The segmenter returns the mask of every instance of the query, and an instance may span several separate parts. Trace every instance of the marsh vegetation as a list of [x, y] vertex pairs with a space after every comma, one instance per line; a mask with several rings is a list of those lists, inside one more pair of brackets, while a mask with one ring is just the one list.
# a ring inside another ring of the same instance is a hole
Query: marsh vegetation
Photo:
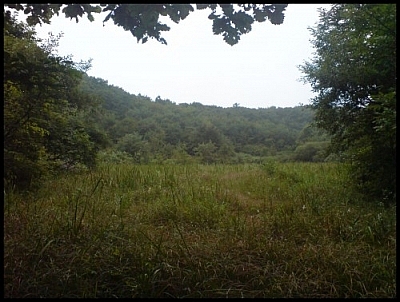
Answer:
[[48, 181], [34, 194], [10, 192], [5, 195], [4, 212], [4, 281], [5, 297], [68, 297], [72, 298], [113, 297], [268, 297], [396, 297], [396, 219], [395, 208], [367, 202], [351, 188], [346, 165], [334, 163], [281, 163], [267, 161], [259, 164], [227, 165], [101, 165], [96, 171], [65, 175]]

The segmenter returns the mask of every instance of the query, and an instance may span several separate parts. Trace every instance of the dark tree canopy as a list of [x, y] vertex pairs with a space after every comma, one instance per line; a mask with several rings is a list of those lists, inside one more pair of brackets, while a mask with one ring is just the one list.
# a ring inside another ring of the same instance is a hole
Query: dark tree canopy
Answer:
[[[5, 4], [10, 9], [15, 9], [18, 11], [23, 11], [27, 16], [26, 21], [31, 26], [44, 23], [50, 24], [50, 20], [55, 14], [59, 16], [60, 10], [68, 18], [75, 18], [77, 23], [85, 14], [90, 21], [94, 21], [93, 13], [97, 13], [108, 12], [107, 17], [103, 20], [103, 24], [111, 19], [117, 26], [121, 26], [125, 30], [131, 32], [133, 36], [137, 38], [138, 42], [146, 43], [149, 38], [153, 38], [163, 44], [167, 44], [166, 40], [161, 36], [161, 31], [169, 31], [171, 28], [159, 21], [160, 16], [168, 16], [173, 22], [178, 23], [194, 11], [194, 7], [190, 4], [102, 4], [98, 5], [86, 4]], [[224, 41], [230, 45], [234, 45], [238, 43], [241, 35], [251, 32], [253, 21], [262, 22], [268, 20], [275, 25], [283, 24], [284, 18], [284, 14], [287, 4], [241, 4], [196, 4], [196, 10], [210, 9], [211, 12], [208, 18], [213, 21], [212, 28], [214, 34], [223, 36]], [[11, 14], [10, 10], [5, 13]]]
[[48, 41], [44, 43], [35, 37], [35, 32], [23, 23], [18, 23], [15, 18], [5, 17], [3, 30], [4, 38], [4, 102], [3, 106], [4, 116], [4, 181], [12, 187], [26, 189], [33, 185], [39, 185], [39, 179], [62, 166], [80, 164], [94, 168], [96, 153], [102, 143], [102, 135], [87, 122], [90, 112], [95, 104], [93, 96], [81, 92], [80, 85], [84, 71], [89, 67], [90, 63], [75, 63], [68, 57], [60, 57], [55, 54], [54, 49], [57, 45], [59, 37], [50, 36]]
[[314, 91], [318, 93], [311, 106], [316, 110], [316, 124], [332, 135], [333, 145], [352, 165], [354, 178], [361, 186], [362, 191], [384, 199], [395, 198], [396, 192], [396, 4], [336, 4], [328, 11], [324, 10], [320, 11], [320, 22], [316, 28], [312, 29], [313, 43], [317, 53], [311, 62], [306, 62], [301, 68], [305, 75], [304, 79], [311, 84]]

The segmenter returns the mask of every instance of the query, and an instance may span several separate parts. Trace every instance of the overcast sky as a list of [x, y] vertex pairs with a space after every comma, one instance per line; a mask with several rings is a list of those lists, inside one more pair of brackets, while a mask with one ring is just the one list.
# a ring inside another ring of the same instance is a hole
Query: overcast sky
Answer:
[[268, 21], [261, 23], [255, 22], [250, 33], [243, 35], [238, 44], [231, 46], [224, 42], [222, 35], [212, 35], [212, 21], [207, 18], [211, 10], [196, 10], [178, 24], [165, 21], [172, 29], [162, 34], [169, 45], [164, 45], [153, 39], [144, 44], [138, 43], [135, 37], [109, 21], [103, 26], [104, 15], [94, 14], [95, 21], [91, 22], [85, 17], [78, 22], [68, 19], [64, 15], [56, 16], [51, 20], [51, 25], [36, 26], [38, 37], [45, 38], [50, 30], [54, 34], [65, 33], [58, 46], [58, 55], [72, 55], [75, 61], [93, 59], [88, 75], [104, 79], [110, 84], [117, 86], [132, 94], [148, 96], [154, 100], [158, 96], [178, 104], [197, 102], [207, 105], [214, 105], [224, 107], [232, 107], [235, 102], [246, 108], [293, 107], [301, 104], [308, 104], [313, 96], [310, 85], [299, 81], [302, 75], [297, 66], [312, 58], [313, 49], [310, 42], [311, 36], [308, 27], [314, 27], [318, 21], [317, 7], [328, 7], [328, 4], [289, 4], [286, 9], [284, 23], [280, 25], [273, 25]]

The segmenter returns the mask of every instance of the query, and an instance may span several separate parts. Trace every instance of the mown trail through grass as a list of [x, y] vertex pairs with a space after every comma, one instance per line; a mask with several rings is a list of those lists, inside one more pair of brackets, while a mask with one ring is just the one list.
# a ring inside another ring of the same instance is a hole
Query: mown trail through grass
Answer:
[[69, 175], [48, 181], [36, 194], [24, 195], [9, 192], [5, 197], [4, 209], [5, 275], [5, 297], [265, 297], [394, 297], [396, 293], [396, 223], [395, 208], [388, 208], [378, 203], [366, 202], [353, 192], [344, 166], [330, 163], [312, 164], [266, 162], [259, 165], [157, 165], [135, 166], [111, 165], [99, 167], [97, 171], [78, 175]]

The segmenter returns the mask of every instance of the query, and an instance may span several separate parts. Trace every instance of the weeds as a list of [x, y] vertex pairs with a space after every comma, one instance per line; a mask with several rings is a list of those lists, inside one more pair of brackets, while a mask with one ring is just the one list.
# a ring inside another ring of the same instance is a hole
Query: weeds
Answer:
[[49, 181], [34, 195], [6, 192], [4, 206], [4, 297], [90, 298], [119, 297], [229, 298], [234, 297], [272, 298], [277, 297], [329, 298], [342, 297], [396, 297], [396, 209], [377, 204], [366, 203], [349, 187], [350, 180], [343, 165], [330, 163], [282, 163], [268, 162], [260, 165], [143, 165], [139, 166], [110, 164], [99, 167], [97, 171], [64, 176]]

